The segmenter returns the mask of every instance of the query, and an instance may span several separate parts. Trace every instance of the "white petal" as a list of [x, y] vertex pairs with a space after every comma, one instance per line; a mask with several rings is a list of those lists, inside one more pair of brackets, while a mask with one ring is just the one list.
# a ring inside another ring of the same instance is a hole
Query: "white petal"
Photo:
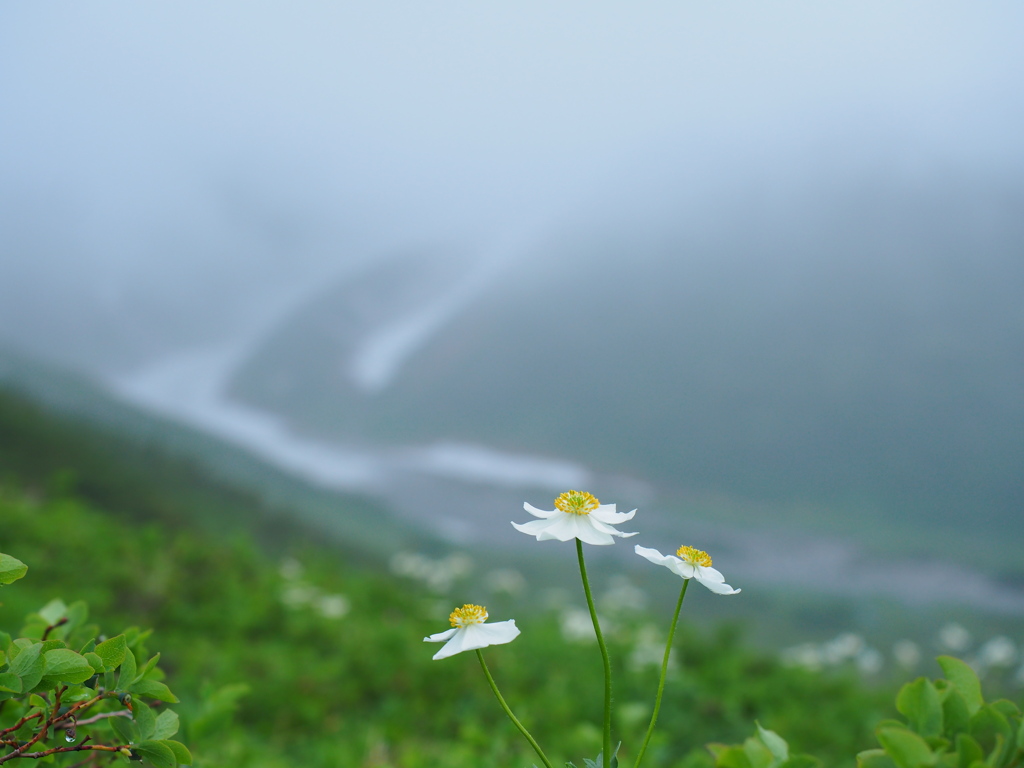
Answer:
[[[475, 634], [474, 643], [478, 638], [486, 642], [481, 645], [472, 647], [484, 647], [509, 643], [520, 635], [520, 630], [516, 627], [515, 620], [507, 620], [507, 621], [476, 625], [473, 626], [478, 630]], [[469, 647], [467, 644], [466, 648], [468, 651]]]
[[442, 642], [451, 638], [456, 632], [458, 628], [453, 628], [446, 631], [432, 635], [428, 637], [424, 638], [424, 642]]
[[549, 518], [560, 510], [547, 511], [538, 509], [527, 502], [524, 502], [524, 509], [536, 517], [541, 518]]
[[628, 533], [619, 531], [611, 525], [594, 518], [592, 514], [588, 517], [589, 521], [589, 525], [599, 532], [606, 533], [610, 535], [623, 538], [637, 535], [638, 532], [634, 532]]
[[715, 594], [726, 595], [739, 593], [741, 590], [732, 588], [730, 585], [724, 583], [724, 577], [715, 569], [708, 567], [697, 567], [695, 576], [698, 581]]
[[453, 636], [438, 652], [433, 655], [432, 659], [437, 660], [449, 657], [465, 650], [464, 646], [466, 627], [457, 628]]
[[435, 660], [446, 658], [464, 651], [474, 650], [494, 645], [504, 644], [510, 642], [520, 634], [514, 620], [503, 621], [490, 624], [473, 624], [453, 630], [455, 634], [448, 643], [431, 658]]
[[576, 516], [579, 518], [576, 522], [576, 537], [585, 543], [593, 545], [610, 545], [614, 543], [612, 535], [597, 528], [588, 516]]
[[591, 512], [590, 515], [603, 523], [614, 524], [619, 524], [632, 519], [635, 515], [637, 510], [635, 509], [628, 513], [616, 513], [614, 504], [608, 505], [600, 505], [598, 509]]
[[634, 548], [635, 553], [655, 564], [663, 566], [672, 569], [673, 566], [679, 559], [673, 556], [667, 556], [663, 555], [657, 550], [650, 548], [646, 548], [636, 544]]
[[523, 524], [519, 524], [513, 521], [512, 524], [517, 530], [530, 535], [538, 536], [539, 541], [539, 535], [546, 529], [552, 525], [551, 520], [534, 520]]
[[733, 588], [729, 585], [724, 583], [705, 581], [698, 577], [697, 580], [715, 594], [726, 595], [737, 594], [742, 590]]
[[672, 565], [672, 570], [683, 579], [689, 579], [698, 575], [698, 571], [697, 567], [690, 563], [679, 558], [674, 558], [676, 562]]
[[547, 523], [546, 529], [538, 535], [538, 540], [550, 540], [567, 541], [577, 537], [577, 528], [574, 520], [579, 516], [561, 513], [551, 518]]
[[696, 566], [696, 576], [702, 583], [710, 581], [711, 582], [723, 583], [725, 580], [723, 575], [715, 568], [708, 566]]

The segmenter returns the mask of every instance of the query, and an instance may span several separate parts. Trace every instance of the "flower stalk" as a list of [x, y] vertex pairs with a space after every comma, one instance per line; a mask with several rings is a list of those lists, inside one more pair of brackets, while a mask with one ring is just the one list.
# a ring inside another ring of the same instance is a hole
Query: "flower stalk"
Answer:
[[530, 733], [515, 716], [501, 694], [487, 666], [481, 651], [477, 648], [476, 653], [485, 676], [492, 690], [503, 710], [515, 726], [522, 734], [534, 749], [541, 760], [547, 768], [553, 768], [552, 764], [546, 756], [537, 742]]
[[642, 745], [634, 764], [634, 768], [639, 768], [655, 728], [660, 709], [674, 635], [687, 589], [691, 580], [685, 579], [679, 596], [669, 631], [662, 664], [654, 708], [651, 720]]
[[604, 697], [602, 753], [606, 762], [610, 760], [611, 753], [611, 702], [612, 696], [610, 659], [600, 626], [587, 574], [582, 545], [582, 541], [577, 539], [576, 544], [579, 566], [584, 590], [597, 640], [602, 657], [604, 669]]

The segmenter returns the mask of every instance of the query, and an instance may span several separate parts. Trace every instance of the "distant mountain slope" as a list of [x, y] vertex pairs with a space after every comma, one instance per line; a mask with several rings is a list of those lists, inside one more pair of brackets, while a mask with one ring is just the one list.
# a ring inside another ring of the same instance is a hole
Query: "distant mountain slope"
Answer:
[[[822, 503], [1020, 537], [1019, 513], [1024, 503], [1024, 264], [1024, 188], [1016, 184], [953, 178], [938, 186], [865, 183], [843, 188], [825, 184], [784, 200], [738, 200], [724, 206], [728, 215], [700, 223], [692, 211], [680, 211], [690, 224], [645, 232], [612, 224], [588, 237], [566, 237], [485, 291], [409, 357], [400, 375], [379, 391], [361, 391], [346, 377], [335, 314], [348, 297], [344, 286], [291, 318], [236, 374], [231, 393], [246, 402], [286, 416], [293, 426], [311, 435], [386, 443], [447, 439], [579, 460], [599, 470], [632, 474], [667, 489], [738, 494], [755, 499]], [[362, 283], [385, 285], [382, 298], [418, 276], [382, 265]], [[287, 389], [280, 386], [282, 371], [291, 377]]]
[[[386, 554], [403, 543], [424, 542], [431, 538], [393, 520], [389, 512], [367, 499], [315, 488], [215, 438], [119, 402], [85, 379], [6, 350], [0, 352], [0, 478], [10, 477], [42, 487], [71, 484], [78, 494], [109, 510], [134, 519], [160, 519], [199, 525], [221, 532], [239, 528], [259, 533], [269, 540], [297, 535], [325, 535], [354, 552]], [[188, 520], [180, 520], [181, 510], [189, 510]]]

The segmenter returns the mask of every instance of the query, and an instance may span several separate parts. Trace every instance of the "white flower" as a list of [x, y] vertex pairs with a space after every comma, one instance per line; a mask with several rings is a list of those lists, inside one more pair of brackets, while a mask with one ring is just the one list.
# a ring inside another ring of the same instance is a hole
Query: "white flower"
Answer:
[[451, 656], [463, 651], [479, 649], [490, 646], [509, 643], [520, 634], [514, 620], [485, 624], [488, 614], [486, 608], [471, 604], [466, 604], [451, 613], [449, 619], [453, 628], [424, 638], [424, 642], [447, 642], [432, 658], [437, 660]]
[[634, 550], [637, 554], [655, 564], [664, 566], [683, 579], [694, 578], [714, 593], [725, 595], [740, 593], [741, 589], [734, 589], [724, 582], [724, 576], [718, 571], [711, 567], [713, 561], [707, 553], [690, 546], [681, 546], [677, 552], [677, 556], [670, 555], [666, 556], [654, 549], [646, 548], [636, 545]]
[[626, 513], [616, 513], [615, 504], [603, 505], [590, 493], [571, 490], [560, 495], [554, 502], [556, 509], [551, 511], [540, 510], [525, 502], [524, 509], [540, 519], [523, 524], [511, 523], [518, 531], [536, 536], [538, 541], [551, 540], [567, 541], [574, 538], [593, 545], [609, 545], [614, 543], [613, 537], [629, 537], [637, 534], [620, 532], [612, 526], [628, 521], [634, 517], [636, 510]]

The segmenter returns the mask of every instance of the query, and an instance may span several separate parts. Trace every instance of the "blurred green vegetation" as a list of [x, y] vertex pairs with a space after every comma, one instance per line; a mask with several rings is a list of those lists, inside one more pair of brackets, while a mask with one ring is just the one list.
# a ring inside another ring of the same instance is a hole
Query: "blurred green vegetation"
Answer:
[[[184, 737], [202, 766], [367, 765], [529, 765], [532, 758], [491, 697], [471, 653], [436, 662], [421, 637], [444, 628], [446, 610], [428, 590], [376, 570], [351, 564], [342, 552], [295, 543], [283, 570], [280, 555], [270, 557], [247, 536], [213, 537], [152, 522], [129, 525], [68, 494], [39, 499], [8, 484], [0, 501], [4, 547], [31, 566], [27, 579], [4, 591], [0, 622], [5, 626], [55, 596], [86, 600], [96, 621], [152, 625], [169, 679], [182, 700]], [[799, 749], [847, 763], [865, 744], [890, 695], [863, 689], [852, 679], [783, 668], [773, 660], [744, 650], [735, 631], [684, 632], [679, 642], [681, 667], [671, 678], [652, 755], [662, 765], [683, 764], [682, 758], [707, 741], [732, 741], [744, 736], [755, 717], [784, 733]], [[538, 609], [535, 615], [516, 616], [524, 634], [514, 644], [485, 652], [508, 701], [551, 753], [569, 758], [596, 751], [602, 680], [595, 646], [566, 644], [553, 612]], [[626, 668], [646, 617], [636, 617], [634, 625], [620, 627], [610, 645], [617, 661], [616, 690], [624, 752], [641, 737], [656, 682], [656, 665]], [[222, 697], [233, 697], [240, 683], [250, 688], [238, 701], [237, 718], [219, 728], [192, 733], [189, 722], [202, 714], [202, 691], [222, 689]], [[338, 618], [328, 607], [340, 603], [348, 610]], [[700, 751], [686, 762], [708, 763]]]
[[[536, 760], [494, 701], [471, 653], [436, 662], [422, 638], [447, 627], [446, 614], [458, 603], [479, 600], [480, 585], [442, 598], [434, 585], [390, 574], [383, 559], [358, 548], [326, 543], [318, 533], [264, 507], [256, 496], [219, 484], [182, 459], [112, 447], [101, 432], [45, 414], [9, 396], [0, 434], [0, 547], [30, 565], [29, 576], [3, 592], [0, 627], [16, 631], [19, 618], [56, 597], [89, 602], [92, 618], [103, 626], [135, 624], [156, 629], [151, 645], [163, 653], [161, 664], [181, 702], [182, 736], [201, 766], [445, 766], [475, 768], [532, 764]], [[684, 610], [676, 658], [648, 762], [662, 766], [709, 766], [708, 741], [733, 742], [748, 734], [754, 718], [785, 735], [797, 750], [817, 754], [831, 764], [852, 765], [855, 753], [871, 744], [873, 723], [891, 713], [892, 691], [865, 688], [850, 672], [825, 675], [784, 667], [765, 653], [748, 650], [735, 626], [706, 627]], [[513, 644], [484, 651], [507, 700], [555, 760], [596, 754], [600, 739], [601, 675], [597, 646], [563, 638], [564, 606], [549, 606], [539, 595], [503, 596], [493, 589], [492, 618], [516, 618], [523, 633]], [[627, 758], [642, 738], [657, 682], [657, 665], [637, 658], [653, 643], [656, 663], [669, 617], [632, 610], [614, 615], [609, 640], [615, 662], [616, 730]]]

